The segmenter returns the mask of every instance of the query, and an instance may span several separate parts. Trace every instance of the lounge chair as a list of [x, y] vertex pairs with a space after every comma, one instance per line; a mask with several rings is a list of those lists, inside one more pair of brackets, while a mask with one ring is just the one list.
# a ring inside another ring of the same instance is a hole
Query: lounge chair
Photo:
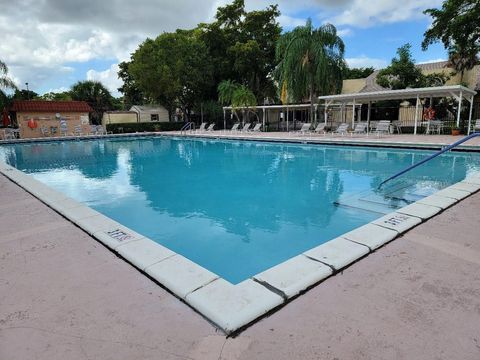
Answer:
[[83, 135], [82, 126], [80, 125], [75, 125], [74, 127], [74, 131], [73, 135], [76, 136], [81, 136]]
[[240, 124], [241, 123], [235, 123], [230, 130], [232, 132], [238, 131]]
[[245, 132], [249, 131], [251, 124], [252, 123], [245, 123], [242, 129], [240, 130], [243, 132]]
[[323, 123], [319, 123], [313, 131], [313, 133], [321, 134], [320, 133], [322, 132], [325, 136], [326, 132], [326, 129], [325, 131], [326, 124], [322, 122]]
[[366, 133], [367, 125], [365, 122], [359, 122], [361, 123], [356, 123], [354, 128], [350, 135], [357, 134], [364, 134]]
[[335, 134], [339, 134], [343, 135], [347, 133], [349, 125], [346, 123], [342, 123], [331, 133]]
[[214, 131], [214, 129], [215, 123], [211, 123], [205, 130], [205, 131], [210, 132], [210, 131]]
[[310, 123], [304, 123], [301, 128], [297, 131], [294, 132], [297, 133], [301, 135], [303, 135], [310, 132], [310, 129], [312, 124]]
[[89, 134], [92, 135], [97, 135], [98, 131], [96, 125], [90, 125], [90, 130]]
[[390, 134], [390, 121], [386, 120], [382, 120], [378, 122], [374, 131], [373, 132], [379, 136], [383, 133], [386, 134]]
[[205, 131], [206, 129], [207, 123], [203, 122], [203, 124], [202, 122], [200, 126], [196, 131], [202, 132], [200, 131]]
[[475, 120], [475, 123], [473, 127], [473, 132], [480, 132], [480, 119], [476, 119], [478, 120]]
[[42, 135], [45, 136], [50, 136], [50, 132], [46, 126], [41, 126], [40, 129]]
[[261, 132], [262, 123], [257, 123], [254, 127], [254, 128], [249, 131], [253, 132]]
[[113, 134], [113, 132], [111, 131], [106, 131], [104, 127], [101, 125], [97, 125], [96, 128], [96, 134], [101, 135]]
[[68, 132], [68, 128], [67, 124], [65, 120], [60, 120], [60, 134], [63, 136], [67, 136]]

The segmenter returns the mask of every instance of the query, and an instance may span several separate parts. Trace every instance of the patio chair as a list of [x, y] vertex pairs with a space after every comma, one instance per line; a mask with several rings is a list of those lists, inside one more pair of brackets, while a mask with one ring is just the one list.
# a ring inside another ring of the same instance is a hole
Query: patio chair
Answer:
[[386, 134], [390, 134], [390, 121], [386, 120], [382, 120], [378, 122], [374, 131], [373, 132], [378, 136], [383, 133]]
[[475, 122], [474, 126], [473, 127], [473, 132], [480, 132], [480, 119], [476, 119]]
[[65, 120], [61, 120], [60, 123], [60, 135], [65, 136], [69, 135], [68, 134], [68, 128], [67, 124]]
[[210, 131], [214, 131], [215, 123], [211, 123], [205, 130], [205, 131], [210, 132]]
[[201, 123], [200, 127], [194, 131], [196, 131], [201, 132], [206, 130], [207, 123], [206, 122], [202, 122], [204, 123]]
[[16, 139], [19, 134], [19, 129], [18, 129], [7, 128], [3, 129], [3, 140]]
[[50, 132], [48, 128], [47, 127], [42, 125], [40, 128], [41, 134], [44, 136], [50, 136]]
[[310, 129], [312, 124], [310, 123], [304, 123], [301, 128], [297, 131], [293, 132], [298, 134], [303, 135], [310, 132]]
[[248, 132], [250, 128], [251, 124], [252, 123], [245, 123], [242, 129], [240, 130], [243, 132]]
[[253, 132], [261, 132], [262, 123], [257, 123], [254, 127], [254, 128], [249, 131]]
[[346, 123], [342, 123], [331, 133], [336, 134], [345, 135], [348, 131], [349, 125]]
[[367, 127], [367, 123], [363, 122], [358, 122], [360, 123], [356, 123], [354, 128], [350, 135], [357, 134], [365, 134], [366, 132]]
[[80, 125], [75, 125], [74, 127], [74, 131], [73, 135], [76, 136], [82, 136], [83, 134], [82, 126]]
[[230, 132], [233, 132], [238, 131], [240, 124], [241, 123], [235, 123], [230, 130]]
[[105, 130], [105, 128], [101, 125], [97, 125], [96, 128], [96, 134], [100, 135], [104, 135], [113, 134], [113, 131], [109, 131]]
[[325, 136], [326, 132], [326, 129], [325, 131], [326, 124], [322, 122], [323, 123], [319, 123], [313, 131], [313, 133], [321, 134], [319, 133], [322, 132]]
[[92, 135], [96, 135], [98, 134], [98, 130], [96, 125], [90, 125], [90, 130], [89, 134]]

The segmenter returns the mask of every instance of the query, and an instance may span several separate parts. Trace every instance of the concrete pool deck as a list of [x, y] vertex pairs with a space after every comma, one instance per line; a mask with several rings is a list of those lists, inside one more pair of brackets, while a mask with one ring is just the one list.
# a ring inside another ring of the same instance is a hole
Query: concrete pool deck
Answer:
[[272, 315], [259, 321], [236, 337], [227, 339], [201, 316], [81, 230], [6, 178], [0, 175], [0, 359], [302, 359], [387, 359], [443, 358], [448, 359], [478, 359], [480, 355], [480, 215], [480, 193], [475, 194], [424, 223], [314, 288]]

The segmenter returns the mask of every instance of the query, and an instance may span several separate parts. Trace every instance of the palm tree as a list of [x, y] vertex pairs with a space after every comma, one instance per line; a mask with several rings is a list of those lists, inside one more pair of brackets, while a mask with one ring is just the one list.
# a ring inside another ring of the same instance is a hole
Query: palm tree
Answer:
[[315, 29], [312, 25], [312, 20], [308, 19], [305, 26], [298, 26], [291, 31], [283, 34], [277, 43], [276, 52], [277, 66], [274, 74], [279, 85], [280, 89], [288, 88], [288, 97], [298, 102], [308, 96], [311, 106], [311, 114], [313, 114], [313, 102], [316, 95], [330, 94], [340, 92], [342, 81], [342, 71], [345, 67], [344, 56], [344, 44], [342, 40], [337, 34], [336, 28], [330, 24], [326, 24]]
[[6, 64], [2, 61], [0, 59], [0, 92], [4, 89], [10, 89], [15, 90], [16, 86], [12, 79], [8, 77], [8, 68]]
[[92, 119], [93, 123], [100, 124], [104, 112], [113, 108], [112, 100], [112, 96], [107, 88], [102, 83], [95, 81], [88, 80], [86, 81], [80, 81], [73, 85], [70, 92], [72, 100], [86, 101], [93, 109]]
[[230, 104], [232, 107], [232, 111], [238, 119], [238, 116], [236, 112], [236, 108], [242, 108], [242, 118], [244, 121], [245, 114], [245, 110], [247, 110], [247, 113], [253, 111], [249, 108], [255, 107], [257, 103], [256, 97], [250, 89], [244, 85], [240, 85], [233, 81], [229, 80], [223, 80], [218, 86], [218, 96], [219, 100], [222, 104], [226, 105]]

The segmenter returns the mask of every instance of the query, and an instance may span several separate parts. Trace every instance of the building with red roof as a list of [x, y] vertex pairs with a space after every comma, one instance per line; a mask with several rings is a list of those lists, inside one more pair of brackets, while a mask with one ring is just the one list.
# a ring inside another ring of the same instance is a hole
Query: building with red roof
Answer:
[[81, 129], [83, 134], [90, 133], [89, 113], [94, 110], [84, 101], [55, 101], [33, 100], [15, 100], [11, 110], [15, 115], [20, 131], [20, 138], [33, 138], [53, 136], [60, 136], [66, 134], [73, 134], [75, 130]]

